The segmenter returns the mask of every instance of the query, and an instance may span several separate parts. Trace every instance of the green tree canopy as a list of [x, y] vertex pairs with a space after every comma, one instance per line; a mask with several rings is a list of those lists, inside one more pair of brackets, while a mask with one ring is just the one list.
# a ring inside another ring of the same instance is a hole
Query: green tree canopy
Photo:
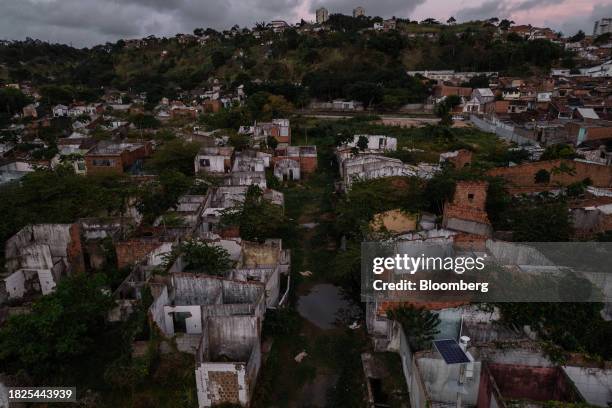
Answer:
[[30, 314], [13, 316], [0, 331], [0, 361], [3, 367], [13, 373], [22, 369], [38, 378], [52, 382], [60, 380], [56, 375], [62, 376], [74, 366], [79, 364], [81, 358], [89, 359], [90, 355], [100, 352], [95, 348], [106, 329], [106, 317], [114, 303], [110, 295], [102, 289], [104, 281], [100, 276], [88, 276], [82, 274], [65, 278], [59, 283], [54, 293], [42, 297], [35, 301]]
[[221, 247], [203, 241], [193, 240], [187, 240], [181, 243], [178, 250], [186, 264], [186, 270], [209, 275], [215, 275], [222, 276], [231, 269], [232, 263], [228, 251]]
[[238, 226], [240, 230], [240, 235], [244, 240], [262, 242], [267, 239], [272, 238], [284, 238], [288, 222], [283, 213], [283, 208], [264, 199], [262, 190], [256, 186], [250, 186], [246, 195], [245, 201], [223, 211], [221, 221], [221, 226]]

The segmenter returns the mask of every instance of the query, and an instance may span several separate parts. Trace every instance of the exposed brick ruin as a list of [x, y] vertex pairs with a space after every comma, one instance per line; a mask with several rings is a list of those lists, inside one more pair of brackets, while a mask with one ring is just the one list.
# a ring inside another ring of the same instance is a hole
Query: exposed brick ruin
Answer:
[[510, 364], [490, 364], [483, 365], [483, 370], [481, 374], [477, 406], [490, 406], [493, 398], [497, 401], [510, 400], [580, 402], [582, 398], [571, 381], [560, 367], [540, 367]]
[[148, 238], [137, 238], [116, 243], [115, 248], [117, 259], [117, 264], [118, 268], [123, 268], [137, 263], [145, 259], [147, 255], [160, 246], [163, 243], [157, 238], [152, 237]]
[[468, 182], [468, 181], [457, 182], [457, 184], [452, 203], [447, 203], [444, 208], [443, 225], [446, 228], [452, 229], [474, 235], [487, 236], [491, 236], [491, 225], [485, 209], [487, 194], [488, 183], [481, 181]]
[[452, 164], [455, 168], [459, 169], [463, 168], [468, 165], [472, 162], [473, 153], [469, 150], [465, 149], [460, 149], [455, 152], [451, 152], [454, 154], [447, 153], [444, 158], [444, 160]]

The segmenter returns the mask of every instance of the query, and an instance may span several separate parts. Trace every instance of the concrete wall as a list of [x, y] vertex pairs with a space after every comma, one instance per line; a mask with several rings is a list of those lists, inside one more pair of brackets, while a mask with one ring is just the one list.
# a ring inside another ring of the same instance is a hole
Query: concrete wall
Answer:
[[274, 175], [280, 180], [300, 180], [301, 177], [300, 172], [300, 164], [294, 160], [290, 159], [284, 159], [276, 162], [274, 169]]
[[164, 308], [169, 302], [168, 290], [166, 286], [164, 286], [159, 295], [153, 302], [149, 310], [149, 313], [152, 319], [158, 327], [163, 334], [169, 335], [169, 330], [166, 326], [166, 319], [164, 313]]
[[568, 376], [580, 392], [585, 399], [587, 403], [602, 407], [607, 407], [612, 398], [612, 370], [567, 366], [563, 368]]
[[168, 336], [173, 336], [175, 332], [173, 313], [188, 313], [191, 315], [185, 319], [186, 329], [186, 334], [202, 334], [202, 321], [201, 306], [197, 305], [189, 305], [187, 306], [164, 306], [163, 310], [165, 322], [166, 334]]
[[389, 151], [393, 151], [397, 150], [397, 139], [383, 135], [354, 135], [352, 142], [348, 143], [347, 146], [352, 147], [356, 147], [360, 137], [363, 136], [368, 139], [368, 144], [367, 149], [370, 150]]
[[263, 283], [265, 286], [265, 295], [267, 307], [275, 307], [278, 303], [280, 292], [280, 273], [279, 268], [242, 268], [232, 271], [232, 278], [242, 281], [255, 281]]
[[[195, 173], [205, 172], [218, 173], [225, 173], [226, 169], [225, 167], [226, 159], [224, 156], [214, 155], [197, 155], [194, 161]], [[204, 163], [205, 159], [209, 161], [209, 166], [205, 166]]]
[[254, 317], [240, 316], [222, 318], [208, 317], [205, 323], [205, 339], [200, 344], [196, 373], [197, 394], [199, 407], [208, 407], [225, 402], [248, 406], [255, 382], [261, 363], [259, 318]]
[[71, 271], [78, 272], [84, 271], [84, 262], [80, 238], [80, 229], [78, 224], [38, 224], [26, 226], [12, 237], [8, 239], [5, 245], [5, 257], [7, 260], [7, 270], [13, 271], [19, 268], [19, 263], [13, 258], [19, 258], [23, 249], [24, 248], [33, 244], [48, 246], [50, 255], [55, 263], [60, 260], [64, 260]]
[[[431, 401], [451, 403], [456, 402], [457, 392], [450, 384], [456, 384], [456, 381], [459, 376], [459, 370], [460, 364], [448, 365], [442, 359], [426, 358], [417, 358], [417, 363], [421, 377]], [[466, 393], [463, 397], [463, 402], [466, 404], [476, 405], [480, 381], [481, 365], [480, 361], [473, 363], [473, 377], [466, 380], [464, 385]]]

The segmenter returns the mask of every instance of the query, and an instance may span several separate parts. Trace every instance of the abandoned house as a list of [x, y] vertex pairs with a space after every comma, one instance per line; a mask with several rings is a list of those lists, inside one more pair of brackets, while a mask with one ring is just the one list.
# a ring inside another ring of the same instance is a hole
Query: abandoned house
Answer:
[[85, 266], [81, 241], [79, 224], [38, 224], [27, 226], [7, 240], [5, 247], [6, 267], [7, 275], [2, 282], [9, 298], [18, 298], [51, 293], [60, 279], [73, 273], [81, 273], [85, 271]]
[[217, 406], [223, 404], [236, 404], [245, 407], [249, 406], [253, 395], [258, 374], [262, 363], [259, 319], [255, 316], [240, 316], [218, 317], [210, 316], [204, 322], [203, 335], [196, 354], [196, 381], [199, 408]]
[[150, 142], [140, 143], [115, 143], [108, 141], [101, 141], [84, 155], [87, 174], [121, 174], [126, 173], [137, 174], [142, 171], [143, 160], [152, 154], [152, 146]]
[[302, 175], [311, 174], [315, 172], [317, 168], [317, 153], [316, 146], [286, 146], [288, 147], [276, 149], [273, 160], [274, 164], [274, 175], [280, 180], [300, 180]]
[[195, 174], [204, 173], [215, 173], [220, 174], [227, 173], [231, 170], [234, 151], [234, 147], [202, 147], [194, 159]]

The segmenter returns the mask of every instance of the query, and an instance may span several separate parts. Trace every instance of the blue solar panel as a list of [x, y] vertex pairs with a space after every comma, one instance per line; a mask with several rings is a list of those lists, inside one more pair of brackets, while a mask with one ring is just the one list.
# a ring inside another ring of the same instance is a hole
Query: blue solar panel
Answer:
[[441, 355], [447, 364], [452, 364], [469, 363], [470, 360], [466, 354], [455, 340], [446, 339], [444, 340], [438, 340], [433, 342], [435, 347]]

